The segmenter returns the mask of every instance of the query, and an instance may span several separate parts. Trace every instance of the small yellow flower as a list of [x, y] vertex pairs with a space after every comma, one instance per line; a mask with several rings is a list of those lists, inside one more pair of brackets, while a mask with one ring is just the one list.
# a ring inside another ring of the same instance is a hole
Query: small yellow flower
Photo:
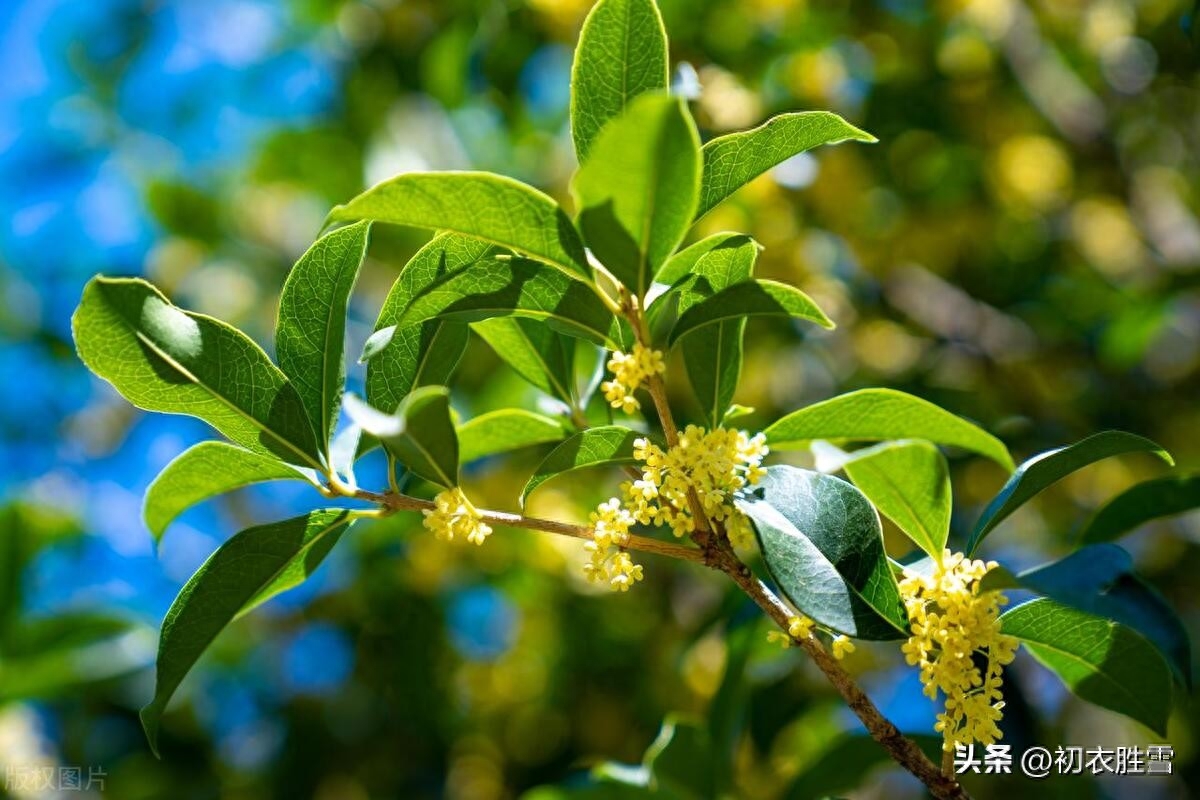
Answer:
[[784, 649], [788, 648], [791, 644], [791, 637], [786, 633], [776, 629], [772, 629], [767, 632], [767, 641], [772, 644], [777, 643]]
[[665, 372], [665, 364], [662, 353], [637, 343], [629, 354], [618, 351], [613, 353], [606, 366], [615, 379], [600, 384], [606, 400], [611, 407], [621, 409], [624, 413], [631, 414], [641, 408], [634, 394], [651, 376]]
[[423, 510], [423, 525], [440, 539], [453, 540], [456, 535], [464, 537], [471, 544], [481, 545], [492, 532], [491, 527], [483, 521], [481, 516], [458, 486], [441, 491], [434, 499], [435, 508]]
[[831, 645], [832, 653], [836, 659], [842, 660], [846, 655], [855, 651], [855, 645], [846, 635], [839, 635], [833, 639]]
[[925, 694], [935, 700], [939, 692], [945, 697], [943, 713], [939, 714], [935, 729], [943, 735], [943, 748], [952, 752], [957, 744], [993, 744], [1002, 736], [997, 724], [1002, 716], [1002, 668], [1013, 660], [1019, 641], [1000, 632], [999, 612], [1007, 600], [999, 591], [979, 591], [980, 580], [996, 563], [973, 560], [947, 550], [928, 576], [907, 571], [899, 586], [910, 621], [911, 637], [900, 647], [908, 664], [919, 667]]
[[812, 633], [815, 623], [811, 618], [802, 615], [789, 618], [788, 625], [788, 635], [794, 639], [804, 639], [809, 637]]

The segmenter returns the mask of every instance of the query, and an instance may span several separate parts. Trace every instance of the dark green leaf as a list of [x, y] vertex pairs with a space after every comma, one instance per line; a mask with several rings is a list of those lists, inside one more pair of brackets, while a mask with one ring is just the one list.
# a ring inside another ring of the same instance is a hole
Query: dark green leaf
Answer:
[[1046, 488], [1075, 471], [1106, 458], [1130, 452], [1149, 452], [1157, 455], [1169, 464], [1173, 464], [1173, 459], [1165, 450], [1151, 440], [1121, 431], [1105, 431], [1093, 435], [1072, 445], [1039, 454], [1022, 463], [986, 508], [971, 533], [966, 552], [972, 555], [987, 534], [1014, 511]]
[[570, 111], [572, 135], [578, 160], [582, 163], [587, 159], [594, 139], [608, 122], [621, 114], [632, 99], [644, 92], [668, 89], [667, 37], [656, 3], [652, 0], [602, 0], [593, 7], [582, 28], [572, 70]]
[[[745, 319], [735, 319], [700, 328], [681, 339], [681, 348], [690, 383], [709, 427], [719, 426], [731, 402], [740, 378]], [[760, 247], [749, 236], [728, 239], [703, 253], [691, 264], [690, 277], [682, 281], [674, 291], [678, 294], [675, 312], [681, 314], [730, 286], [750, 279]]]
[[572, 436], [549, 453], [526, 484], [521, 494], [520, 501], [523, 507], [527, 496], [544, 482], [565, 472], [589, 466], [634, 463], [634, 442], [645, 435], [619, 426], [603, 426], [586, 430]]
[[270, 456], [261, 455], [224, 442], [210, 441], [195, 445], [170, 462], [148, 487], [144, 498], [143, 515], [148, 528], [156, 540], [160, 539], [172, 521], [191, 506], [232, 490], [257, 483], [276, 480], [311, 480], [301, 471]]
[[811, 321], [829, 330], [835, 326], [806, 294], [791, 285], [765, 280], [752, 280], [735, 284], [720, 291], [681, 314], [670, 334], [669, 343], [673, 345], [681, 337], [694, 330], [726, 320], [735, 320], [750, 316], [783, 316]]
[[319, 468], [319, 456], [312, 428], [297, 390], [257, 345], [240, 331], [216, 319], [177, 308], [150, 284], [138, 279], [94, 277], [87, 285], [73, 319], [74, 338], [81, 359], [92, 371], [109, 382], [131, 403], [146, 410], [190, 415], [203, 419], [234, 442], [259, 453], [270, 453], [290, 462]]
[[541, 260], [579, 278], [591, 279], [585, 254], [577, 232], [564, 212], [549, 196], [529, 186], [506, 177], [482, 172], [436, 172], [432, 173], [406, 173], [381, 183], [331, 211], [328, 221], [343, 222], [364, 219], [460, 234], [476, 238]]
[[952, 497], [948, 467], [945, 458], [935, 446], [922, 440], [887, 443], [852, 453], [843, 466], [846, 474], [883, 515], [889, 518], [919, 547], [930, 556], [940, 559], [948, 537], [952, 503]]
[[797, 449], [814, 440], [853, 441], [883, 441], [899, 439], [922, 439], [941, 445], [959, 447], [985, 456], [1012, 470], [1012, 460], [1002, 442], [971, 423], [915, 396], [889, 389], [864, 389], [839, 396], [804, 408], [785, 416], [768, 427], [765, 432], [772, 450]]
[[367, 362], [366, 399], [377, 408], [394, 410], [408, 393], [419, 386], [446, 384], [468, 344], [469, 330], [466, 324], [444, 320], [434, 320], [397, 330], [396, 324], [415, 297], [447, 274], [459, 271], [488, 258], [498, 251], [492, 245], [464, 236], [443, 234], [436, 237], [411, 258], [387, 295], [376, 323], [376, 333], [367, 343], [373, 353], [364, 352], [363, 359]]
[[1171, 673], [1165, 661], [1147, 640], [1126, 626], [1066, 606], [1049, 599], [1037, 599], [1013, 608], [1001, 616], [1002, 632], [1020, 639], [1032, 656], [1053, 672], [1080, 698], [1138, 721], [1164, 736], [1170, 707], [1172, 686]]
[[828, 475], [788, 466], [774, 466], [738, 506], [753, 522], [767, 569], [784, 594], [799, 611], [825, 626], [859, 639], [896, 639], [905, 636], [907, 621], [897, 585], [883, 547], [882, 531], [878, 516], [864, 495], [847, 482]]
[[836, 114], [822, 111], [780, 114], [756, 128], [715, 138], [703, 146], [703, 182], [696, 217], [701, 217], [736, 190], [767, 170], [800, 153], [817, 146], [851, 140], [870, 142], [878, 141], [873, 136], [852, 126]]
[[1080, 538], [1085, 543], [1096, 543], [1114, 540], [1152, 520], [1183, 513], [1200, 508], [1200, 474], [1174, 476], [1143, 482], [1127, 490], [1102, 507], [1085, 526]]
[[201, 566], [182, 589], [164, 618], [159, 642], [156, 686], [153, 700], [141, 710], [141, 720], [152, 749], [157, 753], [157, 737], [161, 716], [177, 687], [209, 645], [228, 623], [275, 595], [301, 583], [316, 569], [354, 518], [354, 512], [340, 509], [318, 510], [292, 519], [246, 529], [229, 539]]
[[317, 240], [295, 265], [287, 278], [281, 293], [276, 334], [276, 352], [281, 368], [296, 388], [315, 430], [318, 444], [323, 452], [327, 451], [337, 421], [345, 379], [344, 341], [348, 301], [366, 253], [370, 222], [361, 222], [329, 233]]
[[701, 156], [698, 133], [681, 99], [654, 92], [637, 97], [621, 115], [605, 126], [596, 139], [588, 159], [576, 174], [572, 185], [579, 207], [579, 226], [589, 247], [604, 266], [636, 296], [644, 296], [657, 272], [682, 241], [692, 219], [700, 183]]
[[1191, 686], [1191, 651], [1187, 631], [1169, 603], [1148, 583], [1135, 572], [1129, 554], [1117, 545], [1101, 544], [1083, 548], [1056, 562], [1022, 573], [1018, 578], [1022, 586], [1044, 595], [1064, 605], [1121, 623], [1139, 632], [1161, 651], [1181, 682]]
[[575, 367], [574, 360], [576, 340], [551, 329], [535, 320], [519, 317], [498, 317], [473, 323], [470, 327], [492, 348], [494, 352], [523, 378], [537, 388], [569, 405], [575, 404]]
[[351, 394], [346, 395], [345, 405], [348, 415], [365, 431], [378, 438], [404, 466], [421, 477], [446, 488], [458, 486], [459, 445], [449, 406], [449, 390], [442, 386], [427, 386], [415, 390], [402, 401], [395, 413], [390, 415], [379, 411]]
[[538, 262], [518, 257], [501, 257], [468, 264], [456, 271], [447, 271], [413, 298], [397, 322], [397, 328], [403, 328], [437, 318], [471, 322], [497, 317], [516, 316], [540, 321], [560, 332], [619, 349], [626, 338], [621, 322], [605, 305], [590, 286]]
[[568, 431], [561, 420], [520, 409], [503, 409], [483, 414], [461, 425], [457, 431], [461, 462], [468, 463], [477, 459], [534, 445], [560, 441], [566, 437]]

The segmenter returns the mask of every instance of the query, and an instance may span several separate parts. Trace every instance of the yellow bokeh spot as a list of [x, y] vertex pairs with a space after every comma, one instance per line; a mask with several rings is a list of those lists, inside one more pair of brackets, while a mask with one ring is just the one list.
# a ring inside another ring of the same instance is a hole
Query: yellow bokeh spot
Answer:
[[1047, 137], [1038, 135], [1020, 135], [1006, 140], [996, 153], [994, 167], [1002, 199], [1016, 205], [1024, 205], [1036, 211], [1046, 211], [1061, 204], [1067, 198], [1073, 179], [1073, 171], [1068, 155], [1059, 143]]
[[1071, 233], [1077, 246], [1086, 259], [1099, 270], [1113, 277], [1123, 277], [1135, 273], [1143, 262], [1145, 255], [1140, 236], [1125, 207], [1116, 199], [1108, 197], [1091, 197], [1080, 201], [1072, 209], [1070, 220]]

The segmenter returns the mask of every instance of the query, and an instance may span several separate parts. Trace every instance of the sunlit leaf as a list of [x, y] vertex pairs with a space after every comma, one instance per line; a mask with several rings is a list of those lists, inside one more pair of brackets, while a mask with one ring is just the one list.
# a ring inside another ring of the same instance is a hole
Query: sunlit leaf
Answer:
[[813, 322], [826, 329], [831, 329], [835, 326], [808, 295], [790, 285], [767, 280], [751, 280], [731, 285], [700, 302], [681, 315], [670, 333], [669, 341], [672, 345], [683, 336], [705, 326], [728, 320], [736, 320], [751, 316], [783, 316]]
[[1087, 544], [1114, 540], [1150, 521], [1191, 511], [1200, 508], [1200, 473], [1182, 476], [1174, 476], [1143, 482], [1130, 488], [1099, 509], [1084, 527], [1080, 539]]
[[1157, 455], [1169, 464], [1173, 464], [1173, 459], [1161, 446], [1146, 438], [1120, 431], [1103, 431], [1071, 445], [1042, 453], [1022, 463], [985, 509], [972, 531], [966, 551], [968, 555], [973, 553], [986, 535], [1017, 509], [1046, 488], [1075, 471], [1106, 458], [1132, 452], [1147, 452]]
[[537, 468], [522, 490], [520, 501], [523, 506], [528, 495], [547, 480], [569, 471], [590, 466], [634, 463], [634, 442], [645, 435], [619, 426], [602, 426], [583, 431], [572, 436], [550, 452]]
[[273, 454], [292, 463], [318, 467], [320, 458], [311, 425], [296, 389], [258, 346], [240, 331], [211, 317], [174, 307], [153, 285], [139, 279], [97, 277], [88, 282], [72, 321], [75, 341], [81, 359], [92, 371], [109, 382], [131, 403], [146, 410], [189, 415], [203, 419], [234, 442], [256, 452]]
[[576, 339], [562, 334], [535, 320], [521, 317], [497, 317], [473, 323], [471, 327], [493, 350], [497, 355], [532, 385], [569, 405], [575, 403], [575, 363]]
[[256, 483], [278, 480], [311, 480], [299, 470], [271, 456], [261, 455], [224, 442], [209, 441], [200, 443], [185, 451], [168, 464], [149, 486], [144, 497], [143, 514], [147, 527], [157, 541], [174, 519], [194, 505], [221, 494]]
[[459, 426], [457, 431], [461, 462], [468, 463], [477, 459], [530, 446], [563, 440], [569, 432], [561, 420], [522, 409], [502, 409], [480, 415]]
[[365, 431], [378, 438], [406, 468], [425, 479], [444, 487], [458, 486], [459, 445], [449, 406], [449, 390], [441, 386], [427, 386], [415, 390], [404, 399], [394, 414], [385, 414], [349, 393], [345, 399], [345, 407], [352, 420]]
[[1072, 692], [1087, 701], [1129, 717], [1165, 736], [1170, 706], [1172, 679], [1167, 663], [1150, 642], [1127, 626], [1086, 613], [1048, 599], [1036, 599], [1009, 610], [1001, 616], [1002, 632], [1018, 638], [1033, 657], [1057, 675]]

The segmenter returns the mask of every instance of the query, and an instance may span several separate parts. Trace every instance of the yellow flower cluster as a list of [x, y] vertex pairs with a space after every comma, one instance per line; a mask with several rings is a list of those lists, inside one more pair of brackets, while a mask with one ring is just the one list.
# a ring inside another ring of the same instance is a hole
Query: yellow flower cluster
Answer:
[[909, 665], [918, 665], [925, 694], [934, 700], [940, 690], [945, 697], [945, 708], [934, 728], [943, 734], [945, 750], [952, 752], [957, 744], [994, 743], [1002, 736], [997, 724], [1003, 713], [1001, 669], [1014, 658], [1019, 641], [1000, 632], [999, 607], [1008, 601], [999, 591], [979, 591], [980, 580], [996, 563], [973, 560], [947, 550], [928, 576], [907, 572], [899, 584], [911, 624], [912, 635], [902, 647]]
[[441, 491], [434, 499], [435, 508], [423, 510], [423, 525], [441, 539], [452, 540], [457, 536], [465, 537], [471, 544], [481, 545], [492, 532], [491, 527], [483, 521], [481, 516], [458, 486]]
[[600, 387], [611, 407], [621, 409], [626, 413], [632, 413], [640, 409], [640, 403], [633, 394], [651, 375], [665, 373], [665, 365], [662, 353], [636, 343], [630, 353], [614, 352], [607, 364], [607, 368], [612, 372], [615, 380], [603, 382]]
[[634, 456], [642, 465], [641, 478], [620, 484], [623, 499], [615, 497], [601, 503], [591, 515], [592, 540], [585, 545], [591, 556], [584, 573], [593, 581], [606, 580], [615, 589], [624, 591], [642, 578], [642, 569], [624, 552], [618, 552], [628, 540], [631, 525], [668, 525], [679, 538], [691, 533], [696, 527], [689, 498], [689, 489], [694, 489], [704, 513], [709, 520], [722, 522], [729, 537], [736, 545], [748, 541], [752, 534], [749, 521], [733, 505], [734, 493], [758, 481], [766, 472], [760, 463], [768, 451], [762, 433], [751, 437], [741, 431], [718, 428], [711, 431], [690, 424], [679, 437], [677, 445], [666, 450], [643, 438], [635, 440]]
[[642, 478], [622, 485], [628, 508], [637, 522], [646, 525], [668, 525], [677, 537], [688, 536], [696, 527], [688, 490], [694, 490], [704, 515], [710, 520], [722, 523], [733, 544], [747, 543], [753, 534], [749, 520], [733, 506], [733, 494], [759, 481], [766, 471], [760, 464], [768, 451], [763, 433], [750, 437], [745, 432], [733, 429], [717, 428], [710, 431], [690, 424], [679, 436], [677, 445], [665, 450], [644, 437], [635, 441], [634, 457], [642, 463]]
[[789, 647], [793, 640], [804, 639], [811, 635], [815, 625], [815, 621], [808, 617], [802, 615], [789, 617], [787, 632], [773, 629], [767, 633], [767, 641], [773, 643], [779, 642], [783, 648]]
[[590, 556], [590, 562], [584, 566], [585, 575], [592, 581], [607, 581], [613, 590], [626, 591], [636, 582], [643, 579], [642, 566], [633, 563], [629, 553], [618, 550], [629, 540], [629, 529], [635, 521], [628, 510], [624, 509], [616, 497], [601, 504], [591, 515], [592, 539], [584, 545]]

